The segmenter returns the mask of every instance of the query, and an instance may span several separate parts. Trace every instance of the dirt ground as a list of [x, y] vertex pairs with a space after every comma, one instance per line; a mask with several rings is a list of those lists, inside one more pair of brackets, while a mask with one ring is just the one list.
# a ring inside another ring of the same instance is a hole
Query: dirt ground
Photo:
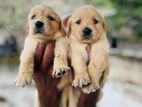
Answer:
[[[142, 78], [142, 62], [139, 62], [135, 60], [124, 59], [122, 58], [112, 56], [110, 59], [110, 66], [111, 64], [110, 74], [106, 84], [105, 85], [104, 89], [104, 93], [103, 97], [99, 103], [98, 102], [98, 107], [142, 107]], [[34, 85], [24, 88], [20, 88], [15, 86], [14, 84], [14, 80], [18, 72], [18, 66], [16, 65], [0, 65], [0, 107], [34, 107], [34, 94], [35, 90]]]

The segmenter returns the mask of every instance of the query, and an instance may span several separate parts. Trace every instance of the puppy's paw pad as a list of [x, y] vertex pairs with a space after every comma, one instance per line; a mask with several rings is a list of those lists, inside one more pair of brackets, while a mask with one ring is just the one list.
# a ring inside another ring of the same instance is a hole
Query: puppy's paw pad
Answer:
[[89, 94], [96, 91], [96, 90], [93, 86], [92, 84], [91, 84], [87, 86], [80, 89], [86, 94]]
[[90, 84], [91, 83], [90, 79], [88, 75], [84, 75], [80, 76], [76, 76], [74, 80], [73, 81], [72, 86], [76, 87], [80, 87], [81, 88]]
[[30, 84], [31, 84], [32, 80], [32, 73], [21, 73], [20, 75], [19, 73], [15, 81], [16, 85], [17, 86], [24, 87]]
[[57, 69], [54, 69], [52, 75], [53, 78], [57, 78], [62, 76], [66, 74], [71, 70], [70, 67], [61, 67]]

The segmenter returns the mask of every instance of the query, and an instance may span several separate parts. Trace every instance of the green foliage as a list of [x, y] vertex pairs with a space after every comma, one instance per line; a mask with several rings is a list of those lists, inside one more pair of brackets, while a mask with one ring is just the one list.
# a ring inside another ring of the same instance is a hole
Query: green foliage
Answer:
[[[137, 37], [142, 38], [142, 24], [141, 23], [137, 23], [136, 27], [135, 25], [134, 27], [134, 31], [137, 36]], [[141, 21], [142, 23], [142, 20]]]
[[142, 6], [142, 0], [111, 0], [114, 4], [116, 6], [119, 8], [137, 8]]
[[114, 5], [114, 8], [118, 9], [117, 10], [117, 14], [114, 16], [110, 18], [113, 22], [114, 23], [114, 27], [116, 30], [120, 28], [122, 26], [128, 26], [134, 21], [135, 21], [135, 25], [133, 26], [132, 27], [134, 33], [134, 37], [135, 36], [139, 38], [142, 37], [142, 32], [141, 27], [142, 29], [142, 24], [139, 23], [142, 22], [142, 14], [141, 16], [142, 8], [142, 0], [111, 0]]
[[109, 8], [113, 6], [113, 2], [112, 4], [111, 0], [91, 0], [94, 1], [94, 5], [100, 6], [103, 7], [108, 7]]

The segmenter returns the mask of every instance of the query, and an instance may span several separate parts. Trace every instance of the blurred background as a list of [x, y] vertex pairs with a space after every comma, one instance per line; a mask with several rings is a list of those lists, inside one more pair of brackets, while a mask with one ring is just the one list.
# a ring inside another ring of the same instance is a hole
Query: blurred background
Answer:
[[111, 47], [110, 52], [110, 74], [106, 84], [104, 88], [104, 95], [102, 99], [98, 104], [98, 107], [142, 107], [142, 0], [0, 0], [0, 107], [34, 107], [34, 95], [35, 89], [34, 85], [29, 86], [25, 88], [20, 88], [15, 86], [14, 80], [18, 72], [19, 60], [19, 55], [23, 47], [24, 41], [25, 36], [26, 38], [27, 18], [28, 12], [34, 5], [41, 4], [46, 4], [50, 6], [56, 10], [60, 15], [63, 19], [67, 17], [78, 7], [83, 5], [90, 4], [96, 7], [101, 14], [105, 17], [108, 29], [108, 38]]

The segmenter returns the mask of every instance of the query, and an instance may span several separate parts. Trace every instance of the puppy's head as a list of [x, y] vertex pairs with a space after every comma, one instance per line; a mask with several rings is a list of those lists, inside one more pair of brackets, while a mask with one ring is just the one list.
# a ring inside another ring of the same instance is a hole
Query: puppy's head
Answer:
[[83, 7], [82, 7], [76, 10], [71, 17], [68, 22], [68, 35], [73, 37], [80, 41], [80, 42], [87, 43], [92, 43], [98, 40], [103, 33], [106, 32], [106, 28], [104, 19], [103, 18], [93, 7], [89, 6], [85, 6]]
[[45, 5], [40, 5], [38, 6], [37, 6], [33, 8], [32, 9], [30, 12], [28, 19], [28, 22], [29, 34], [34, 36], [38, 38], [46, 38], [50, 39], [57, 38], [57, 36], [65, 35], [64, 29], [62, 28], [61, 24], [61, 20], [57, 13], [52, 9], [49, 7]]

